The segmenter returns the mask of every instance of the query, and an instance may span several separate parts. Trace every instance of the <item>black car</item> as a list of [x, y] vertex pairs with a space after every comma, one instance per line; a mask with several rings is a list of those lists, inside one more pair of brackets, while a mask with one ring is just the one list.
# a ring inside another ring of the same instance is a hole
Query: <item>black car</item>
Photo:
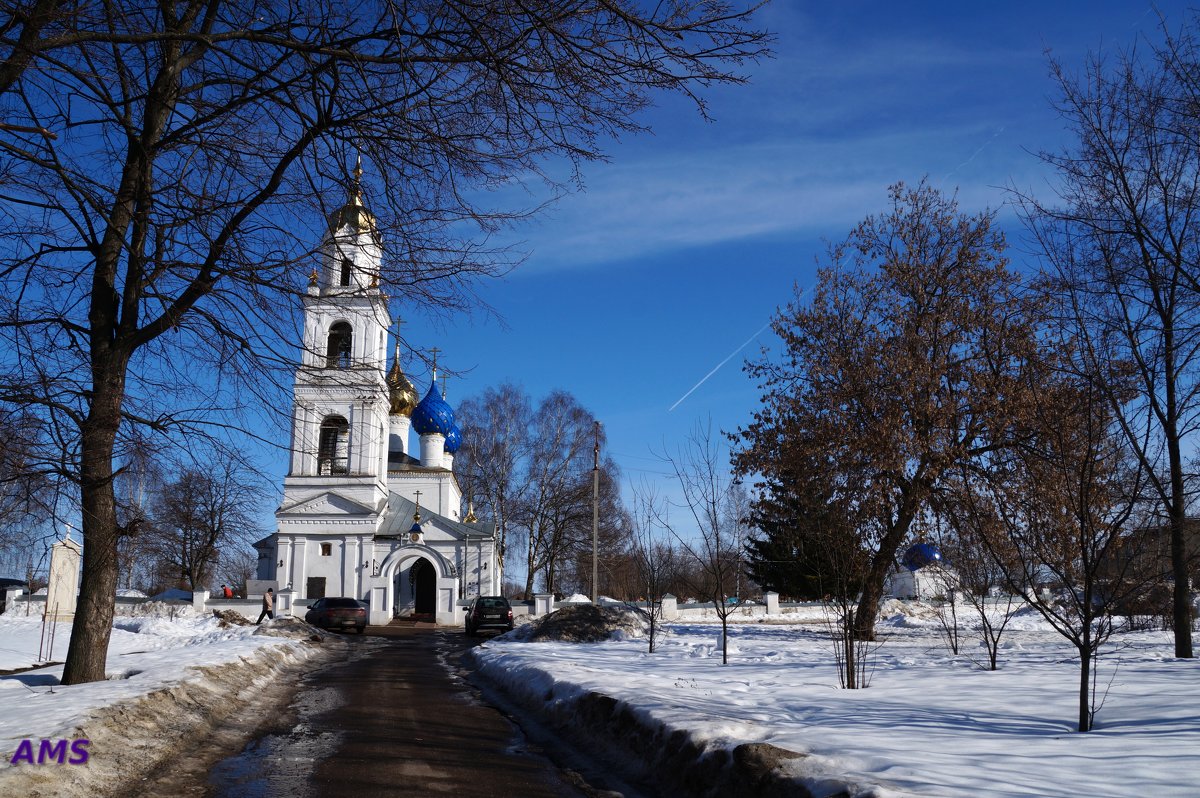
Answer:
[[513, 611], [507, 599], [499, 596], [481, 596], [472, 600], [467, 608], [465, 623], [465, 631], [468, 636], [474, 636], [477, 632], [487, 629], [499, 631], [511, 631], [514, 627]]
[[344, 629], [355, 628], [359, 634], [363, 634], [367, 621], [367, 612], [362, 602], [349, 597], [327, 597], [319, 599], [312, 604], [305, 616], [306, 622], [325, 629]]

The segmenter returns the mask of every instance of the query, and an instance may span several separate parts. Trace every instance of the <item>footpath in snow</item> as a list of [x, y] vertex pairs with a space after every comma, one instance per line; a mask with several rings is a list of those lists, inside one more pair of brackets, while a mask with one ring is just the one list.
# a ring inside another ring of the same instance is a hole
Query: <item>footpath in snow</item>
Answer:
[[868, 689], [840, 690], [829, 637], [819, 619], [784, 615], [731, 627], [729, 665], [720, 663], [720, 626], [713, 621], [669, 624], [653, 655], [637, 625], [625, 625], [609, 642], [529, 642], [525, 626], [474, 649], [482, 672], [526, 707], [539, 712], [576, 736], [578, 742], [606, 748], [609, 757], [626, 760], [633, 776], [639, 767], [669, 771], [685, 747], [725, 768], [754, 743], [796, 754], [777, 759], [777, 775], [818, 795], [1027, 798], [1057, 796], [1192, 798], [1200, 794], [1200, 661], [1174, 659], [1170, 636], [1162, 631], [1118, 634], [1100, 660], [1097, 687], [1105, 694], [1094, 732], [1075, 733], [1079, 665], [1072, 649], [1030, 610], [1017, 615], [1003, 638], [998, 672], [982, 670], [986, 652], [968, 632], [957, 657], [942, 643], [937, 620], [927, 608], [893, 602], [885, 612]]

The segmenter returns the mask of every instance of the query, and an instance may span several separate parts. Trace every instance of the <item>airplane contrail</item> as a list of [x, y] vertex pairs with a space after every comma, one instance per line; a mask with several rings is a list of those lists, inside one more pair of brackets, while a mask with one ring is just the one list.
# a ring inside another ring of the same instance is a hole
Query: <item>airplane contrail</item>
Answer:
[[672, 411], [719, 370], [723, 366], [754, 340], [766, 329], [770, 326], [771, 322], [770, 320], [757, 331], [741, 345], [720, 362], [697, 383], [668, 409], [668, 413]]

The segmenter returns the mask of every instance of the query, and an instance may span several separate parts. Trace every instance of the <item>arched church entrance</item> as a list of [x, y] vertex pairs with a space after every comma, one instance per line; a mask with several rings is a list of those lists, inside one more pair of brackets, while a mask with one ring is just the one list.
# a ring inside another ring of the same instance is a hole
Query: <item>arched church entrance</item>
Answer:
[[423, 558], [417, 558], [413, 563], [409, 572], [409, 584], [412, 591], [414, 603], [414, 614], [421, 615], [433, 615], [436, 611], [436, 583], [437, 577], [436, 570], [430, 562]]

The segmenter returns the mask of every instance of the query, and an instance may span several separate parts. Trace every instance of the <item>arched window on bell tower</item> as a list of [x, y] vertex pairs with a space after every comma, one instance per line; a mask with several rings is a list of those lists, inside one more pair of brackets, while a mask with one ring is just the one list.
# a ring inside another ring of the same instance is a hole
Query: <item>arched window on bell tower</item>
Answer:
[[351, 364], [351, 358], [353, 334], [352, 329], [349, 323], [342, 321], [334, 324], [330, 328], [327, 345], [326, 362], [327, 368], [349, 368]]
[[351, 285], [351, 278], [353, 266], [352, 260], [344, 257], [341, 264], [339, 285], [344, 287]]
[[321, 423], [318, 452], [318, 475], [344, 475], [349, 473], [349, 426], [347, 420], [340, 416], [332, 415], [325, 418]]

